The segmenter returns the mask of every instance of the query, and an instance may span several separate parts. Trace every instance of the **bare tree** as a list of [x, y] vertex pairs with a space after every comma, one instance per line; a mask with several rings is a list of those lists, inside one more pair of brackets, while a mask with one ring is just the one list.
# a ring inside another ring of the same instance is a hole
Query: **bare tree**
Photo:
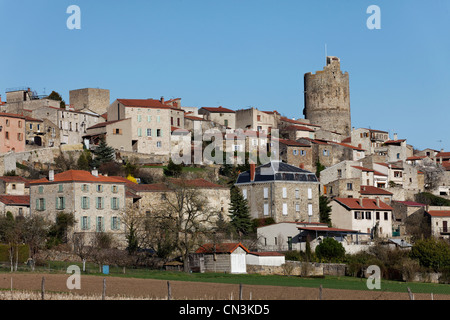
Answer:
[[444, 176], [445, 170], [441, 165], [430, 160], [423, 162], [423, 165], [417, 167], [417, 169], [424, 173], [424, 179], [425, 189], [430, 190], [430, 191], [436, 189], [440, 184]]
[[161, 227], [162, 224], [169, 230], [174, 237], [174, 246], [183, 259], [184, 267], [184, 272], [189, 272], [189, 255], [194, 249], [200, 245], [202, 241], [210, 236], [214, 231], [215, 221], [219, 215], [218, 211], [209, 206], [209, 200], [195, 187], [189, 186], [185, 180], [180, 180], [168, 182], [169, 188], [173, 191], [168, 194], [163, 202], [161, 209], [155, 212], [155, 219]]

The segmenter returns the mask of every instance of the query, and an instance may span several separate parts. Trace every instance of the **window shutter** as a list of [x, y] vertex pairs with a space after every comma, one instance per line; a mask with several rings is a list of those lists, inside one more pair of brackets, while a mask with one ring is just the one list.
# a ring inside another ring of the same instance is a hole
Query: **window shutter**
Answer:
[[114, 197], [111, 197], [111, 209], [115, 209], [114, 206]]
[[44, 197], [43, 202], [43, 210], [46, 210], [46, 200]]
[[65, 197], [62, 197], [62, 208], [64, 211], [65, 207]]
[[87, 227], [89, 231], [90, 228], [90, 218], [88, 215], [87, 220], [87, 225], [88, 223]]
[[117, 229], [120, 230], [121, 228], [121, 221], [120, 217], [117, 217]]
[[56, 197], [55, 200], [55, 208], [57, 211], [60, 207], [59, 206], [59, 197]]
[[110, 224], [111, 230], [114, 230], [114, 217], [111, 217], [110, 220]]
[[36, 210], [37, 210], [41, 209], [39, 207], [39, 199], [36, 199]]
[[104, 206], [104, 199], [105, 198], [101, 197], [101, 207], [103, 210]]
[[97, 197], [96, 200], [96, 209], [99, 209], [99, 199], [101, 198]]
[[287, 198], [287, 188], [283, 187], [282, 191], [283, 195], [283, 198]]
[[87, 209], [91, 208], [90, 207], [90, 199], [91, 198], [87, 197]]
[[82, 195], [81, 200], [81, 208], [84, 209], [85, 209], [84, 204], [84, 200], [83, 202], [84, 197]]

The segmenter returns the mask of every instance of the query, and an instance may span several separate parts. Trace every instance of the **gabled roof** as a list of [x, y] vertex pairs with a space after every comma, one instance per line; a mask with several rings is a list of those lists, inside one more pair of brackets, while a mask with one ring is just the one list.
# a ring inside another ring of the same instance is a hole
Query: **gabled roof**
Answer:
[[332, 141], [330, 141], [330, 143], [340, 145], [344, 147], [350, 148], [357, 151], [364, 151], [366, 150], [358, 147], [356, 147], [354, 146], [349, 144], [336, 142]]
[[315, 130], [307, 127], [303, 125], [290, 125], [284, 128], [284, 130], [300, 131], [315, 132]]
[[197, 249], [196, 253], [229, 253], [229, 254], [233, 252], [239, 247], [240, 247], [249, 254], [251, 252], [241, 243], [220, 243], [218, 244], [208, 243], [201, 246], [201, 247]]
[[294, 140], [284, 139], [278, 139], [279, 142], [283, 144], [288, 146], [303, 147], [311, 147], [311, 145], [306, 144], [298, 142]]
[[[351, 210], [365, 209], [372, 210], [392, 210], [392, 207], [383, 202], [384, 201], [379, 200], [379, 206], [377, 206], [377, 200], [375, 199], [369, 199], [349, 198], [335, 198], [334, 200], [344, 206]], [[361, 202], [362, 199], [362, 204]]]
[[29, 206], [30, 204], [30, 196], [28, 195], [0, 195], [0, 202], [4, 203], [6, 205], [14, 205]]
[[172, 109], [180, 111], [182, 111], [182, 109], [174, 107], [172, 105], [164, 103], [160, 100], [152, 99], [116, 99], [126, 107], [147, 108], [168, 109]]
[[286, 117], [280, 117], [281, 122], [282, 121], [291, 123], [296, 124], [303, 125], [307, 126], [320, 127], [319, 125], [311, 124], [312, 123], [303, 122], [298, 120], [290, 119]]
[[450, 158], [450, 152], [440, 152], [436, 154], [437, 159], [438, 158], [442, 157], [443, 158]]
[[394, 194], [390, 192], [381, 188], [379, 188], [372, 186], [367, 186], [362, 185], [361, 187], [360, 185], [360, 194], [363, 195], [392, 195]]
[[374, 172], [374, 170], [369, 168], [367, 168], [360, 166], [352, 166], [352, 167], [362, 171], [369, 172]]
[[125, 182], [114, 177], [110, 177], [101, 175], [95, 176], [90, 172], [81, 170], [69, 170], [64, 172], [54, 175], [54, 181], [49, 181], [47, 177], [36, 180], [31, 181], [29, 185], [37, 185], [50, 183], [67, 182], [76, 182], [107, 183], [123, 183]]
[[218, 107], [203, 107], [199, 110], [203, 109], [209, 112], [214, 113], [235, 113], [235, 111], [230, 109], [224, 108], [220, 106]]

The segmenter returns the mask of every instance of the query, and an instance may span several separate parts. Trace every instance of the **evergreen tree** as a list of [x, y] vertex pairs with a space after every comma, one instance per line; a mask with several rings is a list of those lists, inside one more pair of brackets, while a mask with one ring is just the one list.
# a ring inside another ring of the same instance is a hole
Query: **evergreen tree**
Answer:
[[56, 91], [52, 91], [51, 94], [46, 97], [46, 99], [58, 101], [60, 101], [60, 108], [65, 108], [66, 105], [64, 100], [63, 100], [61, 95], [57, 92]]
[[107, 143], [103, 140], [102, 139], [99, 145], [95, 150], [94, 153], [93, 167], [99, 168], [102, 164], [114, 161], [114, 156], [115, 152], [113, 148], [107, 145]]
[[170, 157], [167, 167], [167, 168], [164, 169], [164, 174], [171, 177], [178, 178], [182, 174], [183, 166], [182, 164], [175, 164]]
[[89, 150], [84, 150], [82, 154], [79, 157], [77, 161], [77, 166], [78, 170], [81, 170], [90, 171], [91, 168], [90, 167], [92, 160], [92, 156]]
[[329, 206], [330, 200], [329, 198], [324, 195], [321, 195], [319, 198], [319, 213], [320, 217], [319, 218], [321, 223], [327, 223], [330, 227], [331, 225], [331, 218], [330, 220], [331, 207]]
[[238, 187], [233, 186], [230, 191], [230, 198], [231, 202], [229, 211], [231, 220], [230, 224], [235, 230], [238, 234], [240, 239], [243, 235], [247, 235], [252, 229], [252, 220], [249, 211], [247, 200], [243, 197], [242, 193]]

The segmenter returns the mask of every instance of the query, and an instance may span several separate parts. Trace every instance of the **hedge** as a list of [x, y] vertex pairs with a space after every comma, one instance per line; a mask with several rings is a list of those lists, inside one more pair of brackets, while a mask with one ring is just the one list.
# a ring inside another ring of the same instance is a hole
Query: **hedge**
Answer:
[[[19, 245], [19, 263], [26, 263], [29, 257], [29, 246], [27, 245]], [[10, 262], [9, 249], [9, 245], [4, 244], [0, 244], [0, 262]], [[13, 259], [15, 262], [15, 257]]]

